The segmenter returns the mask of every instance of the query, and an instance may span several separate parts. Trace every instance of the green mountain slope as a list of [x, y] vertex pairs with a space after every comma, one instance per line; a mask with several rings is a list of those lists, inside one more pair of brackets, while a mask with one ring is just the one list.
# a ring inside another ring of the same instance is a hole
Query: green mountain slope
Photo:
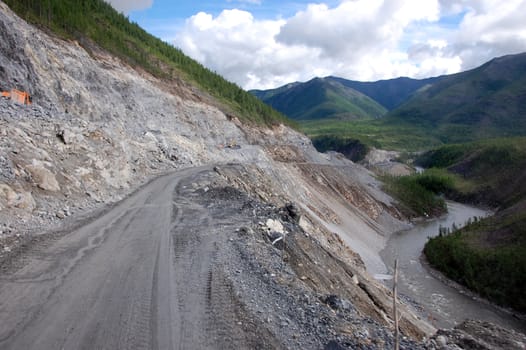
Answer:
[[516, 136], [526, 135], [526, 53], [497, 58], [473, 70], [445, 77], [430, 87], [421, 91], [400, 107], [389, 113], [383, 121], [384, 126], [409, 124], [443, 143], [463, 142], [493, 137]]
[[380, 104], [388, 110], [392, 110], [408, 100], [418, 90], [434, 84], [444, 78], [442, 77], [431, 78], [425, 79], [413, 79], [405, 77], [396, 78], [396, 79], [383, 80], [372, 82], [366, 82], [354, 81], [336, 77], [329, 77], [328, 79], [338, 82], [347, 87], [349, 87], [366, 95]]
[[109, 4], [102, 0], [23, 0], [5, 0], [4, 2], [22, 18], [65, 39], [77, 40], [90, 53], [95, 45], [122, 59], [131, 66], [142, 69], [168, 82], [179, 80], [189, 82], [200, 90], [216, 99], [218, 106], [227, 113], [237, 115], [243, 122], [271, 125], [281, 123], [295, 125], [291, 121], [236, 85], [226, 80], [185, 55], [178, 49], [149, 34], [136, 24], [131, 22], [123, 15], [114, 10]]
[[425, 150], [445, 144], [467, 142], [491, 138], [515, 136], [526, 136], [526, 53], [494, 59], [478, 68], [462, 73], [430, 79], [431, 85], [425, 85], [412, 93], [407, 101], [380, 119], [372, 120], [334, 121], [311, 121], [302, 125], [305, 132], [312, 137], [332, 137], [341, 140], [359, 140], [361, 143], [379, 148], [412, 151]]
[[507, 138], [483, 140], [472, 143], [446, 145], [425, 153], [416, 160], [418, 164], [427, 168], [438, 168], [445, 169], [450, 173], [458, 175], [460, 181], [457, 191], [453, 195], [455, 199], [504, 208], [512, 207], [522, 200], [526, 199], [526, 137]]
[[251, 91], [254, 95], [284, 114], [293, 119], [302, 121], [313, 120], [342, 120], [365, 119], [373, 119], [382, 117], [387, 111], [385, 108], [365, 95], [332, 79], [316, 78], [305, 83], [297, 83], [289, 84], [279, 88], [265, 91], [257, 90]]

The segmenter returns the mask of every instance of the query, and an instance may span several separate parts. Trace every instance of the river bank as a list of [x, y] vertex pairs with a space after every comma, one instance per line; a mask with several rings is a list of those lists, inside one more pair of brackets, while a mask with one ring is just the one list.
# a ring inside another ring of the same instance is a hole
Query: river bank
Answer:
[[[439, 227], [450, 227], [454, 224], [458, 227], [464, 225], [468, 218], [489, 216], [489, 211], [453, 202], [448, 202], [448, 214], [440, 218], [416, 224], [413, 228], [394, 233], [389, 239], [385, 247], [380, 254], [389, 271], [393, 271], [394, 260], [398, 258], [399, 274], [399, 290], [402, 295], [413, 300], [419, 305], [422, 316], [426, 318], [435, 326], [441, 328], [451, 328], [460, 323], [466, 318], [492, 322], [506, 328], [513, 329], [522, 332], [526, 332], [526, 324], [503, 310], [472, 296], [436, 277], [434, 273], [422, 263], [421, 258], [422, 250], [428, 238], [438, 235]], [[392, 281], [386, 281], [386, 285], [391, 285]]]

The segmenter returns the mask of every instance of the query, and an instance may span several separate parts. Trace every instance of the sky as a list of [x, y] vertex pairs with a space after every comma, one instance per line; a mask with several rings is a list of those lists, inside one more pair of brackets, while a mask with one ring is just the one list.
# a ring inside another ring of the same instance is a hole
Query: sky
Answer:
[[150, 33], [172, 44], [207, 67], [246, 89], [269, 89], [297, 81], [306, 81], [315, 77], [336, 76], [352, 80], [371, 81], [400, 77], [423, 78], [459, 72], [477, 67], [495, 57], [526, 51], [526, 0], [326, 0], [322, 2], [295, 0], [108, 0], [112, 5]]

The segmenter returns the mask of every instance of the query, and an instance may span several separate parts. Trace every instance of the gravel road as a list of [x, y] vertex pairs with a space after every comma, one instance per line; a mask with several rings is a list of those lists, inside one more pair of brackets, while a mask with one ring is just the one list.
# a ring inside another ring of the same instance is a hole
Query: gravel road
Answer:
[[200, 204], [187, 198], [195, 178], [211, 170], [207, 167], [190, 169], [158, 178], [89, 223], [65, 235], [52, 239], [45, 239], [14, 260], [0, 276], [0, 349], [158, 349], [223, 348], [221, 342], [228, 342], [228, 347], [251, 347], [250, 332], [241, 329], [235, 314], [236, 310], [228, 285], [216, 271], [215, 260], [222, 236], [214, 234], [208, 228], [219, 225]]

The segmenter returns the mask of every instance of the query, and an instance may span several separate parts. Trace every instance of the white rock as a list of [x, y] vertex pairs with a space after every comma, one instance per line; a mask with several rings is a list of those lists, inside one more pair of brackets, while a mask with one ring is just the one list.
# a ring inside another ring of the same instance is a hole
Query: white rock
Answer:
[[441, 335], [439, 335], [436, 339], [437, 345], [441, 348], [445, 347], [447, 344], [447, 338], [445, 336]]
[[15, 191], [9, 186], [5, 184], [0, 184], [0, 203], [6, 203], [7, 205], [13, 201], [17, 198], [17, 195]]
[[284, 229], [283, 226], [280, 221], [272, 219], [268, 219], [266, 222], [266, 225], [269, 230], [282, 234], [284, 233]]
[[352, 278], [352, 282], [356, 285], [360, 284], [359, 283], [359, 281], [357, 275], [353, 275]]
[[299, 226], [307, 233], [315, 231], [313, 226], [309, 219], [302, 215], [299, 220]]
[[35, 184], [40, 188], [47, 191], [56, 192], [60, 191], [60, 187], [56, 178], [53, 173], [38, 162], [34, 162], [33, 164], [26, 167], [26, 169], [30, 172]]
[[26, 210], [31, 212], [36, 206], [35, 201], [30, 192], [22, 192], [18, 193], [9, 186], [4, 184], [0, 184], [0, 207], [13, 207]]
[[16, 199], [13, 203], [13, 206], [17, 208], [22, 209], [29, 211], [34, 211], [32, 210], [36, 208], [36, 203], [33, 197], [30, 192], [23, 192], [19, 193]]

